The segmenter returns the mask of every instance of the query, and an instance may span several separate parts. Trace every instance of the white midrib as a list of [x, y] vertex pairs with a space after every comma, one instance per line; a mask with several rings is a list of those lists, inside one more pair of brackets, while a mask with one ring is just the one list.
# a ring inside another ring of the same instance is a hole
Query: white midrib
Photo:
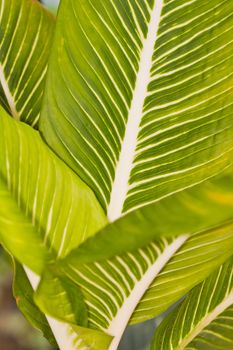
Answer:
[[131, 292], [129, 296], [124, 302], [122, 306], [118, 311], [117, 314], [106, 331], [109, 335], [114, 336], [113, 340], [108, 350], [116, 350], [121, 339], [123, 333], [128, 323], [131, 316], [142, 297], [153, 281], [158, 274], [164, 267], [171, 258], [176, 252], [184, 243], [188, 239], [189, 235], [182, 235], [177, 238], [169, 245], [152, 265], [148, 269], [141, 279], [141, 280], [136, 283], [134, 288]]
[[17, 120], [21, 119], [20, 118], [19, 113], [18, 113], [15, 105], [15, 101], [13, 96], [9, 88], [9, 86], [7, 80], [5, 76], [4, 70], [2, 65], [0, 63], [0, 81], [6, 98], [11, 111], [12, 116]]
[[221, 303], [196, 325], [191, 333], [186, 336], [183, 340], [174, 350], [184, 350], [187, 345], [197, 336], [198, 336], [201, 331], [208, 326], [211, 322], [215, 320], [217, 316], [218, 316], [233, 304], [233, 290]]
[[131, 106], [129, 111], [127, 124], [118, 163], [116, 167], [115, 177], [112, 188], [110, 202], [108, 209], [108, 219], [112, 222], [121, 216], [125, 199], [128, 191], [129, 181], [131, 170], [132, 170], [134, 157], [137, 144], [137, 138], [139, 133], [140, 123], [142, 118], [144, 101], [147, 95], [147, 91], [151, 76], [150, 75], [154, 48], [157, 38], [157, 34], [159, 26], [163, 4], [163, 0], [155, 0], [155, 4], [151, 14], [148, 30], [147, 37], [144, 41], [142, 48], [139, 68], [132, 100]]
[[[72, 331], [71, 327], [67, 324], [59, 321], [47, 315], [45, 315], [48, 322], [50, 326], [54, 336], [56, 340], [60, 350], [77, 350], [77, 348], [75, 345], [75, 339], [77, 335]], [[31, 284], [33, 289], [36, 290], [40, 281], [40, 277], [33, 272], [31, 270], [24, 266], [24, 269]]]

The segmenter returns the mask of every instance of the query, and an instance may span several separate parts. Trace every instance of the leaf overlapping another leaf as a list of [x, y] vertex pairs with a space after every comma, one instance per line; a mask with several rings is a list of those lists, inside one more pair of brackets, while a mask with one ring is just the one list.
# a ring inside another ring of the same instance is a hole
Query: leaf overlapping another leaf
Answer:
[[[115, 337], [109, 349], [115, 349], [128, 322], [135, 323], [154, 317], [162, 312], [175, 302], [194, 286], [209, 275], [211, 271], [222, 263], [232, 254], [233, 244], [232, 202], [233, 194], [231, 171], [226, 175], [169, 197], [157, 203], [132, 213], [109, 225], [92, 238], [90, 238], [60, 261], [54, 269], [54, 275], [57, 277], [66, 275], [83, 293], [88, 312], [88, 323], [90, 328], [102, 330], [108, 334]], [[58, 318], [58, 306], [49, 304], [42, 310]], [[40, 305], [49, 297], [45, 287], [40, 294], [40, 286], [37, 295]], [[169, 232], [174, 226], [176, 217], [180, 218], [174, 232], [178, 236], [173, 238]], [[175, 210], [165, 219], [166, 209], [171, 207]], [[145, 241], [138, 239], [139, 227]], [[42, 283], [46, 286], [46, 274], [42, 278]], [[132, 222], [138, 226], [138, 230], [132, 229]], [[151, 231], [143, 230], [147, 225], [151, 226]], [[144, 219], [150, 217], [149, 223]], [[145, 246], [147, 238], [150, 242]], [[146, 215], [153, 211], [153, 215]]]
[[[88, 237], [106, 224], [106, 218], [92, 191], [45, 145], [38, 132], [26, 125], [10, 118], [3, 109], [1, 109], [0, 126], [0, 241], [7, 250], [22, 263], [34, 290], [37, 286], [42, 272], [50, 263], [63, 256]], [[80, 341], [76, 332], [68, 324], [59, 322], [48, 316], [46, 317], [60, 347], [68, 346], [72, 349], [79, 349]], [[66, 304], [66, 292], [61, 290], [59, 305], [63, 302], [63, 311], [68, 318], [69, 305]], [[85, 306], [81, 299], [77, 303], [85, 310]], [[103, 335], [98, 337], [104, 341], [110, 337]], [[72, 309], [74, 317], [76, 310]], [[36, 271], [36, 275], [31, 272]]]
[[[232, 97], [233, 75], [231, 65], [233, 53], [233, 5], [231, 1], [212, 0], [207, 2], [202, 0], [182, 1], [129, 0], [125, 1], [63, 0], [60, 7], [53, 48], [49, 64], [48, 77], [40, 124], [40, 128], [47, 142], [59, 155], [94, 191], [111, 220], [117, 219], [121, 214], [158, 200], [170, 194], [200, 182], [217, 173], [221, 165], [219, 160], [232, 144]], [[65, 21], [69, 17], [69, 24]]]
[[106, 224], [106, 218], [93, 193], [63, 162], [58, 159], [42, 140], [38, 132], [27, 126], [12, 119], [1, 109], [0, 126], [0, 234], [1, 241], [18, 260], [40, 275], [46, 263], [58, 257], [62, 257], [88, 237]]
[[[232, 140], [233, 134], [232, 101], [233, 75], [230, 63], [233, 55], [233, 5], [230, 1], [168, 0], [101, 0], [63, 0], [58, 17], [55, 38], [50, 61], [40, 128], [45, 140], [56, 152], [82, 179], [86, 185], [46, 147], [39, 135], [28, 127], [11, 120], [2, 111], [0, 121], [0, 240], [24, 264], [42, 277], [35, 299], [43, 311], [68, 323], [67, 328], [47, 317], [58, 337], [60, 349], [89, 347], [93, 349], [115, 349], [128, 322], [135, 323], [157, 315], [182, 296], [231, 255], [233, 246], [232, 207]], [[17, 90], [27, 72], [37, 53], [32, 49], [29, 61], [15, 60], [13, 45], [18, 32], [14, 31], [11, 44], [6, 30], [29, 16], [28, 29], [36, 7], [35, 29], [44, 21], [51, 35], [52, 27], [40, 6], [28, 0], [1, 0], [0, 25], [5, 31], [0, 52], [10, 65], [10, 73], [4, 63], [0, 74], [4, 78], [2, 103], [16, 117], [35, 125], [37, 121], [50, 37], [45, 40], [40, 76], [29, 75], [21, 90]], [[123, 214], [123, 218], [107, 226], [91, 239], [85, 240], [108, 224], [101, 205], [112, 222]], [[16, 70], [16, 88], [11, 79], [14, 62], [26, 68]], [[39, 29], [33, 48], [39, 47], [44, 36]], [[39, 98], [34, 100], [33, 111], [27, 109], [35, 94]], [[21, 37], [32, 39], [22, 26]], [[67, 341], [67, 329], [75, 332]], [[20, 15], [8, 10], [20, 8]], [[27, 5], [32, 11], [26, 14]], [[74, 327], [75, 322], [84, 327]], [[221, 172], [223, 177], [215, 178]]]

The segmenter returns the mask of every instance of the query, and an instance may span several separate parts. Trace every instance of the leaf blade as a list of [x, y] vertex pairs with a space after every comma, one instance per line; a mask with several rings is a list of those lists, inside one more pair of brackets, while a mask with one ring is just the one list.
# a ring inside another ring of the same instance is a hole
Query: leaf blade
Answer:
[[[151, 203], [177, 191], [203, 181], [217, 173], [221, 167], [219, 160], [232, 145], [231, 91], [232, 87], [232, 75], [229, 63], [233, 53], [231, 39], [232, 25], [231, 4], [212, 0], [208, 4], [182, 1], [170, 3], [159, 1], [131, 1], [123, 2], [106, 0], [102, 3], [66, 0], [61, 4], [60, 13], [50, 65], [40, 128], [46, 140], [50, 145], [74, 171], [93, 189], [111, 221], [117, 219], [122, 214]], [[143, 69], [142, 56], [148, 40], [154, 40], [155, 44], [150, 73], [150, 82], [140, 82], [147, 88], [147, 95], [143, 102], [143, 111], [139, 112], [139, 129], [130, 126], [130, 113], [133, 104], [136, 89], [141, 66]], [[156, 26], [148, 27], [151, 19], [157, 17], [158, 32], [156, 37]], [[71, 16], [69, 28], [64, 26], [63, 17]], [[130, 150], [134, 152], [133, 157], [127, 155]], [[124, 171], [130, 168], [128, 175], [124, 176]], [[120, 194], [121, 189], [126, 186], [127, 190]], [[130, 148], [131, 140], [134, 147]], [[184, 38], [180, 43], [179, 37]], [[151, 34], [154, 29], [154, 38]]]
[[[1, 110], [0, 123], [1, 127], [0, 148], [0, 182], [1, 188], [0, 225], [1, 239], [12, 254], [21, 262], [39, 274], [41, 273], [43, 265], [47, 261], [66, 254], [72, 247], [76, 246], [89, 235], [94, 234], [96, 230], [107, 222], [104, 214], [93, 194], [87, 186], [73, 174], [71, 170], [62, 163], [44, 143], [38, 133], [28, 126], [13, 120]], [[38, 255], [36, 260], [31, 254], [32, 250]], [[80, 218], [77, 222], [77, 212]], [[11, 235], [6, 234], [11, 230]], [[11, 143], [14, 138], [14, 144]], [[66, 199], [64, 202], [64, 194]]]
[[2, 33], [0, 49], [0, 101], [4, 108], [16, 119], [21, 120], [37, 128], [38, 126], [39, 117], [47, 67], [47, 63], [51, 45], [55, 23], [54, 17], [40, 4], [36, 1], [28, 0], [11, 0], [7, 1], [1, 0], [0, 5], [0, 28]]
[[44, 337], [52, 344], [56, 347], [56, 342], [54, 338], [53, 334], [46, 319], [44, 315], [40, 310], [35, 304], [33, 298], [33, 290], [29, 282], [24, 270], [20, 264], [14, 259], [14, 274], [13, 293], [16, 300], [17, 306], [27, 319], [35, 328], [40, 329], [43, 333]]
[[[83, 293], [88, 312], [89, 328], [98, 329], [114, 336], [110, 349], [115, 349], [128, 322], [133, 323], [141, 322], [160, 314], [206, 277], [232, 254], [233, 239], [232, 232], [232, 175], [230, 171], [224, 176], [201, 185], [197, 189], [185, 190], [183, 194], [180, 207], [175, 200], [180, 198], [180, 194], [174, 195], [174, 202], [171, 196], [165, 200], [169, 203], [168, 208], [174, 208], [174, 223], [171, 215], [164, 222], [164, 217], [154, 210], [154, 218], [160, 218], [164, 223], [165, 231], [159, 235], [149, 235], [150, 243], [142, 243], [143, 239], [129, 248], [132, 241], [138, 239], [134, 229], [130, 230], [132, 235], [126, 245], [122, 244], [119, 251], [121, 239], [117, 240], [115, 235], [111, 236], [111, 227], [116, 227], [117, 221], [104, 229], [94, 237], [86, 241], [62, 260], [59, 261], [57, 267], [58, 275], [65, 275], [72, 280]], [[177, 229], [177, 238], [165, 233], [171, 222], [170, 229], [174, 227], [175, 219], [180, 217], [187, 221], [190, 226], [191, 231], [181, 224]], [[227, 215], [228, 219], [221, 224], [220, 215]], [[203, 219], [205, 230], [200, 230], [200, 223]], [[152, 225], [149, 221], [149, 226], [161, 229], [161, 225]], [[215, 218], [220, 225], [213, 226]], [[122, 221], [127, 222], [128, 213]], [[161, 201], [161, 208], [166, 208]], [[221, 210], [225, 204], [227, 209]], [[149, 206], [141, 209], [148, 210]], [[134, 218], [136, 212], [131, 214]], [[56, 308], [51, 312], [56, 313]], [[143, 234], [141, 230], [139, 237]], [[147, 230], [144, 235], [147, 237]], [[193, 197], [193, 201], [189, 200]]]
[[[227, 331], [227, 328], [221, 327], [221, 323], [220, 319], [226, 314], [231, 315], [233, 302], [232, 279], [232, 256], [228, 261], [214, 272], [204, 281], [199, 285], [194, 288], [181, 304], [176, 307], [171, 313], [162, 323], [154, 337], [152, 344], [151, 349], [157, 349], [158, 347], [162, 349], [175, 349], [179, 350], [192, 348], [195, 349], [211, 349], [217, 349], [231, 348], [233, 343], [232, 332]], [[233, 318], [229, 317], [227, 325], [231, 326]], [[214, 329], [216, 333], [211, 333]]]

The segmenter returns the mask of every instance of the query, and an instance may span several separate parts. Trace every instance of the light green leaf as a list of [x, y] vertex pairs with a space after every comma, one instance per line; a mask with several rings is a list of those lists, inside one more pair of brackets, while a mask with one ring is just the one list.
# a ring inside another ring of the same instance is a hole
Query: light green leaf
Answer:
[[[112, 242], [109, 238], [111, 226], [117, 228], [117, 222], [112, 224], [94, 237], [84, 242], [79, 248], [74, 250], [63, 259], [59, 261], [56, 268], [61, 270], [57, 275], [69, 277], [83, 293], [88, 312], [89, 328], [101, 330], [114, 337], [109, 350], [116, 349], [123, 332], [128, 322], [134, 323], [146, 320], [159, 314], [165, 310], [194, 286], [208, 276], [211, 271], [221, 264], [232, 254], [233, 244], [233, 211], [232, 204], [233, 188], [232, 175], [227, 174], [225, 177], [219, 178], [172, 196], [152, 206], [154, 210], [154, 217], [159, 218], [159, 213], [164, 223], [163, 239], [158, 239], [161, 228], [163, 224], [151, 226], [155, 237], [145, 231], [145, 241], [150, 237], [150, 243], [143, 245], [142, 240], [130, 247], [130, 243], [134, 238], [136, 242], [138, 237], [134, 230], [127, 231], [127, 217], [135, 216], [133, 212], [124, 218], [126, 231], [125, 234], [132, 234], [129, 240], [125, 238], [130, 248], [123, 253], [127, 245], [121, 244], [124, 239], [117, 240], [114, 230]], [[166, 237], [167, 228], [172, 229], [175, 224], [175, 218], [182, 218], [175, 231], [177, 237]], [[56, 316], [56, 306], [53, 305], [52, 315]], [[167, 218], [161, 216], [162, 208], [167, 214]], [[148, 210], [149, 206], [140, 210], [141, 214]], [[174, 211], [169, 217], [167, 207]], [[218, 222], [223, 222], [217, 227], [213, 227]], [[115, 245], [120, 245], [120, 249], [115, 249]], [[141, 216], [141, 220], [146, 221], [145, 217]], [[46, 296], [40, 295], [42, 299]], [[169, 201], [173, 206], [168, 205]], [[119, 236], [123, 235], [119, 232]]]
[[0, 0], [0, 72], [0, 102], [4, 107], [14, 118], [19, 119], [30, 124], [35, 127], [38, 124], [44, 87], [45, 78], [55, 22], [54, 18], [39, 2], [32, 0]]
[[[194, 187], [186, 189], [178, 193], [172, 195], [160, 201], [137, 210], [106, 226], [99, 232], [85, 241], [74, 254], [75, 264], [86, 263], [107, 259], [125, 252], [129, 252], [142, 247], [159, 237], [176, 236], [184, 234], [194, 234], [198, 232], [203, 232], [221, 224], [224, 226], [226, 222], [233, 219], [233, 168], [229, 167], [222, 176], [218, 176], [211, 180]], [[68, 259], [72, 259], [72, 252]]]
[[50, 267], [46, 267], [44, 274], [42, 276], [42, 280], [34, 296], [35, 301], [42, 311], [43, 311], [47, 314], [50, 314], [58, 319], [62, 320], [75, 325], [87, 326], [88, 320], [87, 310], [83, 301], [83, 296], [79, 288], [69, 279], [65, 275], [63, 276], [56, 277]]
[[176, 307], [165, 319], [160, 326], [155, 334], [151, 349], [156, 350], [219, 350], [233, 349], [233, 260], [232, 256], [228, 261], [212, 274], [204, 281], [193, 289], [181, 304]]
[[56, 346], [56, 342], [52, 332], [45, 316], [36, 305], [33, 300], [34, 294], [31, 284], [30, 284], [25, 272], [21, 265], [14, 259], [14, 276], [13, 293], [16, 300], [17, 305], [20, 310], [24, 315], [29, 322], [36, 328], [42, 331], [45, 338], [47, 338], [50, 343]]
[[[36, 298], [43, 310], [59, 318], [72, 323], [79, 322], [79, 311], [88, 312], [88, 325], [92, 330], [82, 329], [77, 339], [76, 348], [115, 349], [128, 322], [137, 322], [151, 317], [162, 311], [182, 296], [232, 254], [233, 240], [231, 175], [227, 176], [226, 186], [214, 182], [203, 186], [198, 194], [185, 189], [200, 183], [226, 169], [232, 163], [233, 133], [232, 104], [233, 75], [230, 63], [233, 55], [233, 5], [228, 1], [175, 0], [171, 1], [164, 0], [63, 0], [59, 13], [53, 51], [51, 57], [40, 128], [46, 141], [69, 166], [92, 188], [111, 221], [135, 209], [142, 208], [110, 226], [76, 250], [77, 246], [104, 226], [107, 220], [91, 190], [44, 145], [39, 135], [4, 116], [0, 122], [0, 238], [8, 249], [23, 263], [39, 274], [48, 263], [54, 263], [52, 273], [45, 273], [40, 283]], [[61, 349], [73, 349], [72, 337], [66, 342], [67, 329], [61, 325], [56, 328], [56, 336], [61, 329]], [[84, 294], [78, 301], [72, 299], [75, 292]], [[97, 345], [91, 341], [98, 330]], [[51, 291], [54, 296], [53, 302], [48, 304]], [[62, 259], [57, 266], [56, 258]], [[45, 290], [46, 280], [50, 286]], [[66, 288], [67, 278], [71, 281]], [[60, 271], [65, 275], [62, 281]]]
[[26, 125], [9, 118], [3, 110], [1, 110], [0, 125], [0, 240], [9, 251], [21, 262], [37, 273], [41, 273], [45, 263], [49, 260], [64, 256], [88, 237], [104, 226], [106, 222], [104, 214], [93, 193], [63, 162], [58, 159], [42, 140], [38, 132]]
[[[55, 276], [52, 265], [46, 268], [39, 286], [34, 294], [34, 299], [42, 311], [46, 314], [53, 331], [54, 329], [61, 349], [67, 349], [82, 350], [86, 349], [97, 350], [107, 350], [109, 345], [112, 340], [111, 336], [103, 332], [87, 328], [87, 310], [83, 301], [83, 295], [78, 287], [69, 279], [64, 275]], [[60, 321], [64, 321], [61, 324]]]
[[169, 261], [158, 276], [154, 280], [135, 309], [130, 321], [132, 323], [138, 323], [158, 315], [164, 311], [182, 297], [184, 296], [187, 291], [209, 275], [212, 270], [226, 260], [232, 253], [233, 226], [231, 225], [214, 230], [210, 230], [205, 234], [199, 234], [190, 238], [174, 256]]
[[[106, 218], [92, 191], [45, 145], [38, 132], [30, 127], [11, 118], [4, 111], [0, 109], [0, 235], [0, 241], [3, 246], [24, 265], [25, 270], [34, 290], [39, 283], [41, 273], [48, 264], [65, 255], [84, 240], [106, 224]], [[79, 345], [73, 347], [75, 335], [68, 323], [61, 323], [46, 315], [48, 322], [61, 349], [80, 349]], [[60, 284], [60, 303], [66, 303], [65, 295]], [[82, 311], [86, 308], [81, 298], [77, 303]]]
[[[71, 263], [64, 266], [63, 272], [74, 281], [84, 294], [85, 300], [89, 315], [89, 328], [103, 330], [108, 334], [115, 337], [109, 349], [116, 349], [125, 328], [133, 314], [133, 322], [139, 322], [150, 318], [159, 314], [184, 295], [187, 291], [206, 277], [216, 267], [232, 254], [233, 242], [232, 225], [227, 233], [222, 230], [205, 235], [198, 235], [195, 240], [184, 243], [183, 237], [172, 240], [155, 241], [143, 249], [107, 260], [78, 266]], [[145, 301], [139, 312], [134, 318], [134, 311], [141, 299], [143, 304], [143, 296], [152, 282], [156, 285], [157, 278], [164, 283], [162, 293], [153, 292], [153, 299]], [[170, 259], [172, 265], [165, 266]], [[150, 307], [152, 303], [156, 305], [154, 309]], [[162, 270], [167, 267], [165, 276]]]
[[74, 345], [75, 350], [101, 350], [107, 350], [112, 339], [113, 338], [105, 333], [87, 328], [75, 326], [73, 326], [72, 329], [76, 334], [76, 336], [74, 339]]
[[111, 221], [132, 210], [156, 201], [170, 194], [200, 182], [217, 173], [224, 166], [223, 157], [232, 147], [233, 127], [232, 111], [233, 99], [233, 75], [232, 71], [233, 43], [233, 2], [214, 0], [205, 1], [199, 0], [123, 0], [62, 0], [59, 12], [53, 48], [48, 69], [48, 77], [41, 119], [40, 128], [47, 142], [72, 169], [93, 189]]

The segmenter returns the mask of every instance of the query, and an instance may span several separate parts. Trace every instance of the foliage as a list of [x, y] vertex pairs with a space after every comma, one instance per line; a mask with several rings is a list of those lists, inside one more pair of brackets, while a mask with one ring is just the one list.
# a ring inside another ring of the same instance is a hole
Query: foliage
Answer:
[[[31, 320], [34, 320], [34, 326], [37, 328], [33, 328], [30, 324], [17, 309], [16, 302], [13, 297], [12, 292], [12, 260], [8, 254], [0, 247], [0, 307], [1, 311], [0, 334], [1, 349], [8, 350], [30, 350], [34, 349], [41, 350], [51, 350], [57, 348], [52, 348], [36, 325], [37, 321], [40, 325], [41, 330], [45, 331], [52, 342], [52, 333], [46, 326], [46, 322], [43, 315], [35, 305], [33, 302], [33, 291], [27, 279], [21, 278], [19, 274], [17, 275], [20, 279], [19, 283], [19, 287], [25, 283], [28, 283], [28, 289], [26, 294], [23, 293], [23, 289], [17, 288], [16, 292], [19, 292], [20, 296], [20, 300], [16, 298], [19, 302], [19, 307], [29, 316]], [[24, 308], [24, 304], [23, 304], [26, 298], [26, 304], [28, 308]], [[33, 313], [29, 311], [33, 309]]]
[[233, 176], [233, 135], [232, 100], [233, 78], [231, 63], [233, 52], [233, 5], [230, 1], [138, 0], [62, 0], [56, 21], [41, 4], [32, 0], [0, 0], [0, 83], [0, 242], [15, 260], [16, 271], [14, 292], [21, 300], [19, 307], [33, 325], [40, 328], [49, 340], [55, 338], [60, 350], [90, 349], [95, 350], [115, 350], [128, 323], [139, 323], [160, 314], [182, 298], [182, 302], [169, 312], [153, 338], [152, 349], [225, 349], [233, 346], [233, 339], [227, 334], [232, 322]]

